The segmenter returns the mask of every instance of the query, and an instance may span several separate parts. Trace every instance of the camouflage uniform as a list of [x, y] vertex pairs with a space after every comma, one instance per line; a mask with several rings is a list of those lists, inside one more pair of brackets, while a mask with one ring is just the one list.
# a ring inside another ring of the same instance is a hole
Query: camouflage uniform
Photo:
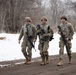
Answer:
[[[32, 47], [28, 39], [27, 35], [26, 35], [26, 32], [28, 32], [28, 35], [31, 39], [32, 43], [34, 39], [36, 39], [36, 27], [33, 24], [30, 24], [30, 25], [26, 26], [26, 24], [24, 24], [24, 26], [23, 25], [20, 32], [19, 40], [21, 40], [22, 37], [23, 37], [23, 41], [21, 47], [22, 47], [22, 53], [23, 53], [23, 55], [24, 55], [27, 61], [31, 61], [31, 56], [32, 56]], [[28, 31], [27, 31], [27, 28], [28, 28]], [[28, 18], [29, 19], [29, 18]], [[23, 36], [24, 36], [24, 37]]]
[[[62, 23], [59, 25], [61, 27], [62, 31], [65, 36], [65, 38], [67, 41], [65, 46], [63, 39], [62, 38], [61, 36], [60, 38], [59, 46], [60, 48], [60, 52], [59, 50], [60, 58], [59, 58], [61, 61], [64, 53], [64, 45], [66, 48], [66, 49], [69, 59], [70, 60], [72, 56], [71, 53], [71, 47], [72, 47], [71, 43], [71, 39], [73, 39], [73, 37], [74, 31], [72, 26], [71, 23], [66, 22], [64, 26]], [[60, 32], [58, 33], [61, 35]]]
[[[49, 55], [48, 54], [49, 42], [49, 36], [50, 36], [54, 35], [52, 34], [53, 30], [50, 28], [48, 31], [48, 25], [42, 26], [44, 25], [40, 25], [40, 26], [45, 32], [45, 34], [44, 35], [38, 34], [40, 31], [40, 29], [37, 29], [37, 33], [39, 36], [39, 44], [38, 49], [40, 50], [40, 54], [42, 59], [42, 63], [43, 61], [44, 63], [48, 61], [49, 60], [48, 57]], [[45, 39], [45, 37], [46, 37], [46, 38]]]

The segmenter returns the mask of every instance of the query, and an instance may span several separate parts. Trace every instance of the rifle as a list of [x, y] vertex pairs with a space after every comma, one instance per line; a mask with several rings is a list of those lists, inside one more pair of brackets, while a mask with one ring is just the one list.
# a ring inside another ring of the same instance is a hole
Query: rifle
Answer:
[[[39, 24], [37, 25], [37, 29], [41, 30], [40, 31], [40, 32], [36, 34], [41, 35], [45, 34], [45, 33], [44, 29], [41, 28]], [[42, 39], [45, 41], [47, 41], [47, 37], [46, 36]]]
[[37, 29], [40, 29], [40, 32], [38, 34], [42, 35], [45, 34], [45, 31], [41, 28], [39, 24], [37, 25]]
[[65, 38], [65, 37], [60, 26], [58, 26], [58, 28], [61, 34], [62, 40], [63, 40], [65, 45], [66, 45], [67, 41]]
[[[45, 34], [45, 31], [41, 28], [39, 24], [37, 25], [37, 29], [40, 29], [40, 32], [38, 34], [42, 35]], [[53, 36], [54, 35], [50, 36], [49, 42], [50, 41], [53, 39], [54, 39]], [[48, 26], [48, 31], [49, 33], [50, 26]], [[47, 39], [47, 37], [44, 38]], [[52, 33], [53, 35], [53, 32]]]
[[34, 49], [36, 51], [35, 47], [31, 40], [32, 36], [29, 36], [28, 33], [28, 29], [27, 27], [27, 32], [26, 33], [28, 40], [29, 41], [31, 45]]

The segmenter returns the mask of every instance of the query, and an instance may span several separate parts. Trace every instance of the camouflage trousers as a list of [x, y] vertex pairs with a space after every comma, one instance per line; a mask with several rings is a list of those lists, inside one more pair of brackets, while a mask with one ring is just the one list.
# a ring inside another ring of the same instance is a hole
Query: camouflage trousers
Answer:
[[27, 42], [27, 46], [26, 43], [24, 47], [22, 47], [22, 52], [25, 58], [30, 61], [32, 57], [32, 47], [30, 43], [31, 42]]
[[38, 48], [40, 51], [40, 52], [41, 57], [48, 56], [46, 57], [50, 56], [48, 54], [49, 42], [47, 41], [40, 41], [39, 44]]
[[71, 40], [68, 40], [65, 46], [64, 41], [60, 40], [59, 44], [60, 50], [59, 49], [60, 59], [62, 59], [64, 52], [64, 45], [66, 48], [67, 54], [70, 59], [72, 57], [71, 52], [71, 46], [72, 48]]

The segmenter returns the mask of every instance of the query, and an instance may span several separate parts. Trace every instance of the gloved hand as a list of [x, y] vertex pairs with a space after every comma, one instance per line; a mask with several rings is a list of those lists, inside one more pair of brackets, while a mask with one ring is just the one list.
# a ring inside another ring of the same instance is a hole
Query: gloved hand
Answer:
[[39, 34], [41, 30], [39, 30], [41, 29], [37, 30], [37, 35], [39, 35]]
[[67, 41], [70, 41], [72, 39], [70, 38], [66, 38]]
[[65, 38], [66, 41], [68, 41], [68, 38]]

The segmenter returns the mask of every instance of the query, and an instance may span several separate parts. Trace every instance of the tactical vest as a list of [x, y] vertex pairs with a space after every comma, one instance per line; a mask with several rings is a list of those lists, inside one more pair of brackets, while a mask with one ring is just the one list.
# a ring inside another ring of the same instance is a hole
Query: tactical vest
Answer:
[[[48, 35], [46, 38], [42, 36], [44, 35], [39, 35], [39, 38], [45, 41], [48, 41], [46, 40], [51, 41], [53, 39], [53, 31], [51, 31], [51, 35], [52, 34], [50, 37]], [[45, 26], [40, 25], [40, 27], [44, 30], [45, 34], [49, 33], [50, 26], [49, 25], [45, 25]]]
[[64, 37], [68, 37], [70, 33], [69, 24], [68, 22], [67, 24], [63, 25], [61, 24], [60, 26], [62, 30], [64, 35], [66, 36]]
[[[24, 31], [24, 33], [28, 33], [28, 37], [29, 36], [33, 37], [34, 33], [33, 29], [33, 25], [32, 24], [27, 26], [26, 28], [26, 23], [23, 27]], [[27, 30], [28, 27], [28, 32]]]

